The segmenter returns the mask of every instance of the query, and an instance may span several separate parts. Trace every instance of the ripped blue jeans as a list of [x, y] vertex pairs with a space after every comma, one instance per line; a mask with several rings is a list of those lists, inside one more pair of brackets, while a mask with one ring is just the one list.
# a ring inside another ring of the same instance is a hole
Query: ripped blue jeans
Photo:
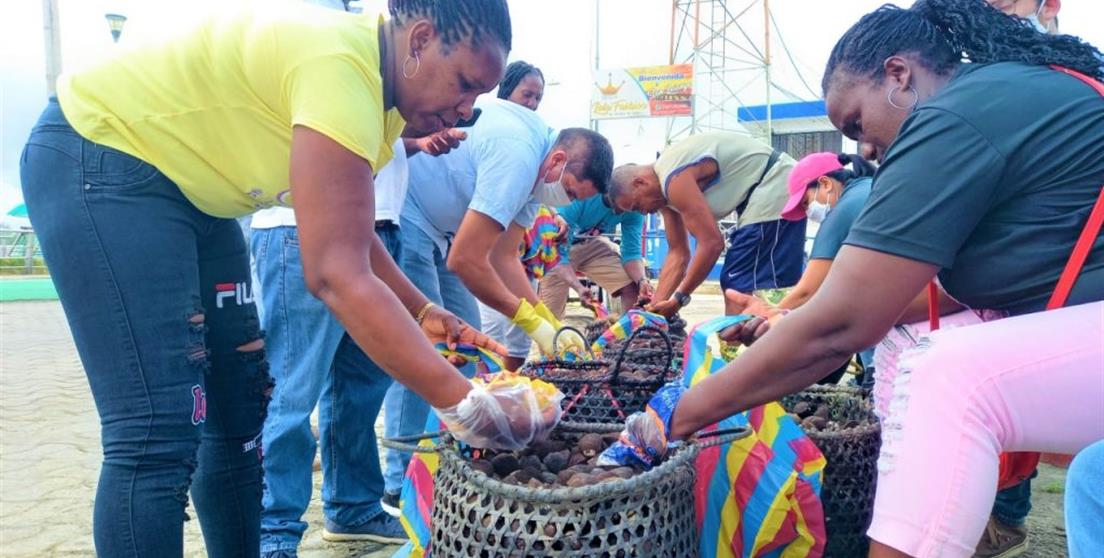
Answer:
[[94, 541], [100, 557], [181, 557], [185, 509], [190, 489], [210, 557], [258, 556], [262, 480], [260, 436], [270, 385], [250, 281], [248, 253], [237, 221], [205, 215], [184, 197], [176, 185], [154, 167], [127, 154], [84, 139], [69, 126], [56, 101], [51, 101], [33, 130], [23, 152], [20, 169], [25, 202], [79, 352], [99, 414], [104, 457], [94, 504]]

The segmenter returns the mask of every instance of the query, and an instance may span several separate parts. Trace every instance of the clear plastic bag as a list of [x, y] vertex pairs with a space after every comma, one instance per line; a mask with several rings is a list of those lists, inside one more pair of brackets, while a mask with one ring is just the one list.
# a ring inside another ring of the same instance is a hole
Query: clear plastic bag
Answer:
[[534, 441], [545, 438], [560, 420], [563, 394], [549, 383], [508, 372], [503, 372], [486, 377], [472, 380], [472, 389], [460, 403], [448, 408], [435, 410], [440, 418], [457, 439], [474, 447], [507, 450], [516, 450], [527, 446]]

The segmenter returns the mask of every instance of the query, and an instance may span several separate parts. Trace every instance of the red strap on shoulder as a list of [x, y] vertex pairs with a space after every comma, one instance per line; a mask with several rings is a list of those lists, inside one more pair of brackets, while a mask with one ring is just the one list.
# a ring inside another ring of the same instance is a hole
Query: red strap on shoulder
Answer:
[[930, 331], [935, 331], [939, 329], [940, 325], [940, 316], [938, 298], [939, 291], [934, 280], [931, 280], [928, 285], [928, 301], [929, 321]]
[[1104, 188], [1103, 186], [1092, 211], [1059, 278], [1056, 288], [1046, 306], [1046, 310], [1053, 310], [1064, 306], [1086, 260], [1104, 224]]
[[[1046, 306], [1046, 311], [1063, 307], [1104, 224], [1104, 187], [1102, 187], [1100, 194], [1061, 274], [1055, 289]], [[928, 284], [929, 304], [929, 323], [931, 331], [937, 330], [939, 326], [938, 290], [934, 281]], [[1050, 68], [1076, 78], [1093, 88], [1099, 94], [1104, 97], [1104, 84], [1082, 73], [1057, 65], [1051, 65]]]
[[1074, 77], [1085, 83], [1097, 91], [1102, 96], [1104, 96], [1104, 84], [1080, 72], [1056, 65], [1050, 65], [1051, 68], [1058, 71]]
[[[1064, 306], [1080, 272], [1104, 224], [1104, 186], [1101, 191], [1086, 223], [1078, 239], [1048, 303], [1045, 309], [1050, 310]], [[1076, 78], [1090, 86], [1100, 95], [1104, 97], [1104, 84], [1079, 72], [1051, 64], [1051, 68]]]

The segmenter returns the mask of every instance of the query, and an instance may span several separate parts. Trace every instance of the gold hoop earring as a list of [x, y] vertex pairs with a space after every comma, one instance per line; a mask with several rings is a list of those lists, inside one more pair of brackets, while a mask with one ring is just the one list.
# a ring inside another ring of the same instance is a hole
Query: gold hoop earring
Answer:
[[[409, 79], [414, 77], [420, 69], [420, 56], [418, 51], [413, 51], [413, 57], [409, 55], [407, 56], [402, 65], [402, 74], [404, 78]], [[412, 60], [416, 61], [413, 71], [408, 71], [408, 63]]]

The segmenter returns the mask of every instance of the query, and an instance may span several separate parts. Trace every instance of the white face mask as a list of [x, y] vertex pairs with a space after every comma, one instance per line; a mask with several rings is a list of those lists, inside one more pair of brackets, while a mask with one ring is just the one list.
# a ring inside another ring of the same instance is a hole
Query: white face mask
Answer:
[[566, 169], [567, 161], [565, 161], [561, 171], [560, 177], [555, 182], [543, 182], [537, 186], [536, 197], [539, 202], [550, 207], [558, 207], [570, 204], [571, 200], [562, 181]]
[[[827, 203], [818, 202], [815, 195], [814, 198], [809, 204], [807, 208], [807, 218], [814, 223], [822, 223], [830, 211], [832, 207]], [[819, 194], [820, 188], [818, 185], [817, 195]]]

